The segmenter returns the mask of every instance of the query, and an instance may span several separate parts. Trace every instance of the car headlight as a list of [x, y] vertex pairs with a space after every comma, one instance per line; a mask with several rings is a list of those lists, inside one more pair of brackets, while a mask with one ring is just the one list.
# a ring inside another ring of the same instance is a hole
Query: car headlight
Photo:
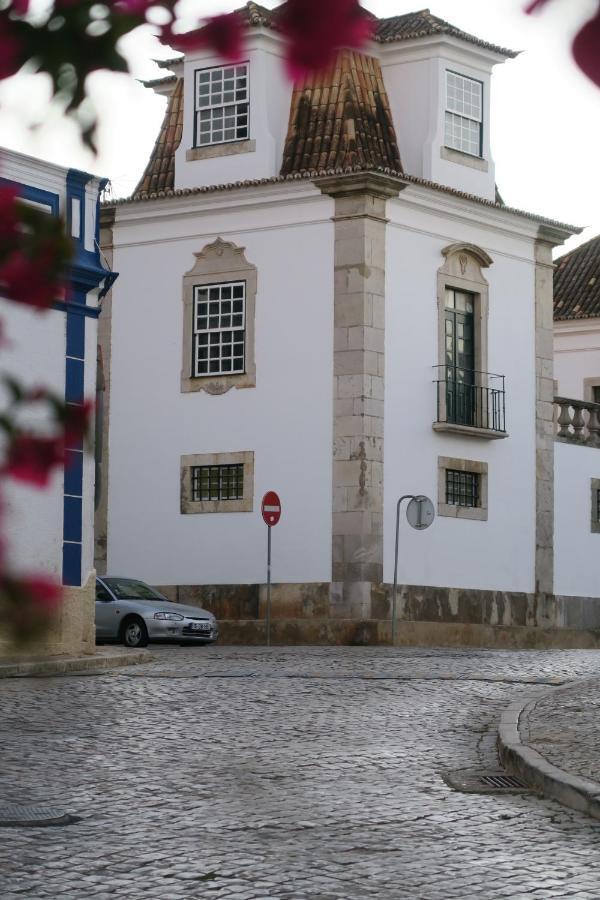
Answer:
[[181, 621], [184, 619], [183, 615], [177, 613], [167, 612], [156, 612], [153, 618], [158, 620]]

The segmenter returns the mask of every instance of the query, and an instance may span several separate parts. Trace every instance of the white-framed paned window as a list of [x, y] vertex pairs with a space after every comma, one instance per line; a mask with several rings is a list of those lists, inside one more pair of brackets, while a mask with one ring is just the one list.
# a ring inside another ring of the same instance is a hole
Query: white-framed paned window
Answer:
[[245, 282], [231, 282], [219, 284], [194, 287], [193, 319], [193, 377], [240, 373], [245, 371], [245, 311], [246, 289]]
[[201, 70], [195, 72], [195, 147], [249, 139], [249, 98], [248, 65], [242, 64]]
[[445, 146], [479, 157], [482, 153], [483, 88], [483, 83], [448, 70], [446, 76]]

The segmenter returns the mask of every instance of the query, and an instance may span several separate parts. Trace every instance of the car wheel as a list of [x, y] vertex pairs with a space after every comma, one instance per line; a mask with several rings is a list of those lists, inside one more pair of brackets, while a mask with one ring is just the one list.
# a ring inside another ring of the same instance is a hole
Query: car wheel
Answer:
[[144, 647], [148, 644], [148, 634], [147, 629], [142, 619], [137, 617], [133, 617], [125, 620], [122, 627], [122, 639], [125, 646], [133, 648]]

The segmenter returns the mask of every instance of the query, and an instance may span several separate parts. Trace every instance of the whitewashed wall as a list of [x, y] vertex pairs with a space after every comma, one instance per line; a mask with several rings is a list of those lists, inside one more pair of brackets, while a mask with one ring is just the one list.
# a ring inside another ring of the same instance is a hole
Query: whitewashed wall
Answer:
[[576, 446], [561, 442], [555, 442], [555, 592], [562, 595], [600, 597], [600, 534], [591, 532], [591, 478], [600, 478], [600, 449]]
[[[40, 490], [9, 479], [5, 481], [5, 489], [8, 554], [11, 566], [17, 571], [42, 572], [60, 577], [62, 572], [63, 474], [61, 469], [55, 473], [48, 488]], [[2, 347], [0, 373], [14, 375], [27, 387], [44, 385], [63, 397], [65, 378], [65, 313], [52, 310], [43, 314], [18, 304], [0, 299], [0, 317], [4, 322], [8, 344]], [[26, 422], [42, 430], [50, 424], [34, 411]], [[0, 406], [4, 407], [7, 395], [2, 391]]]
[[[333, 293], [333, 203], [310, 185], [294, 185], [294, 190], [284, 186], [118, 207], [114, 239], [114, 269], [120, 273], [113, 294], [108, 549], [108, 573], [139, 577], [155, 584], [253, 583], [266, 581], [266, 528], [260, 516], [260, 500], [267, 489], [279, 492], [284, 512], [273, 533], [273, 580], [292, 582], [331, 580], [331, 509]], [[203, 392], [181, 393], [183, 304], [182, 279], [194, 262], [193, 254], [218, 236], [245, 248], [246, 258], [259, 270], [256, 304], [256, 388], [234, 389], [218, 397]], [[180, 514], [180, 457], [184, 454], [250, 450], [255, 452], [254, 513]]]
[[554, 372], [557, 385], [557, 395], [581, 400], [588, 399], [584, 394], [584, 383], [586, 378], [594, 378], [600, 380], [600, 319], [590, 319], [589, 320], [556, 322], [554, 336]]
[[[491, 72], [494, 65], [504, 60], [496, 54], [449, 38], [437, 38], [380, 45], [379, 50], [384, 78], [404, 169], [408, 173], [491, 200], [495, 199], [495, 169], [490, 146], [490, 100], [492, 85]], [[487, 171], [473, 167], [478, 161], [464, 154], [455, 154], [461, 161], [442, 159], [441, 153], [445, 141], [446, 75], [448, 69], [483, 83], [483, 125], [482, 156], [487, 164]]]
[[[384, 579], [393, 580], [395, 512], [397, 498], [406, 493], [424, 493], [437, 504], [439, 455], [488, 462], [489, 521], [459, 520], [440, 516], [426, 532], [413, 531], [401, 516], [399, 579], [402, 583], [527, 592], [534, 589], [535, 507], [535, 422], [534, 289], [533, 241], [518, 224], [505, 221], [502, 231], [496, 218], [472, 207], [461, 210], [457, 202], [440, 204], [437, 213], [427, 209], [424, 196], [411, 187], [388, 205], [389, 224], [386, 254], [386, 323]], [[442, 249], [455, 241], [468, 241], [485, 249], [495, 262], [482, 272], [489, 283], [488, 371], [506, 375], [506, 410], [508, 438], [491, 441], [433, 432], [432, 425], [437, 415], [433, 365], [438, 365], [437, 271], [443, 263]]]

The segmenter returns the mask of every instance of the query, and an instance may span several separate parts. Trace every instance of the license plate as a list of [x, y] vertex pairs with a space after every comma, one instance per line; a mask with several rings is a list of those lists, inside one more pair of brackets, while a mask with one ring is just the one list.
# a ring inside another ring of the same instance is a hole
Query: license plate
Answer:
[[206, 622], [193, 622], [190, 626], [191, 630], [193, 631], [206, 632], [210, 631], [210, 623]]

